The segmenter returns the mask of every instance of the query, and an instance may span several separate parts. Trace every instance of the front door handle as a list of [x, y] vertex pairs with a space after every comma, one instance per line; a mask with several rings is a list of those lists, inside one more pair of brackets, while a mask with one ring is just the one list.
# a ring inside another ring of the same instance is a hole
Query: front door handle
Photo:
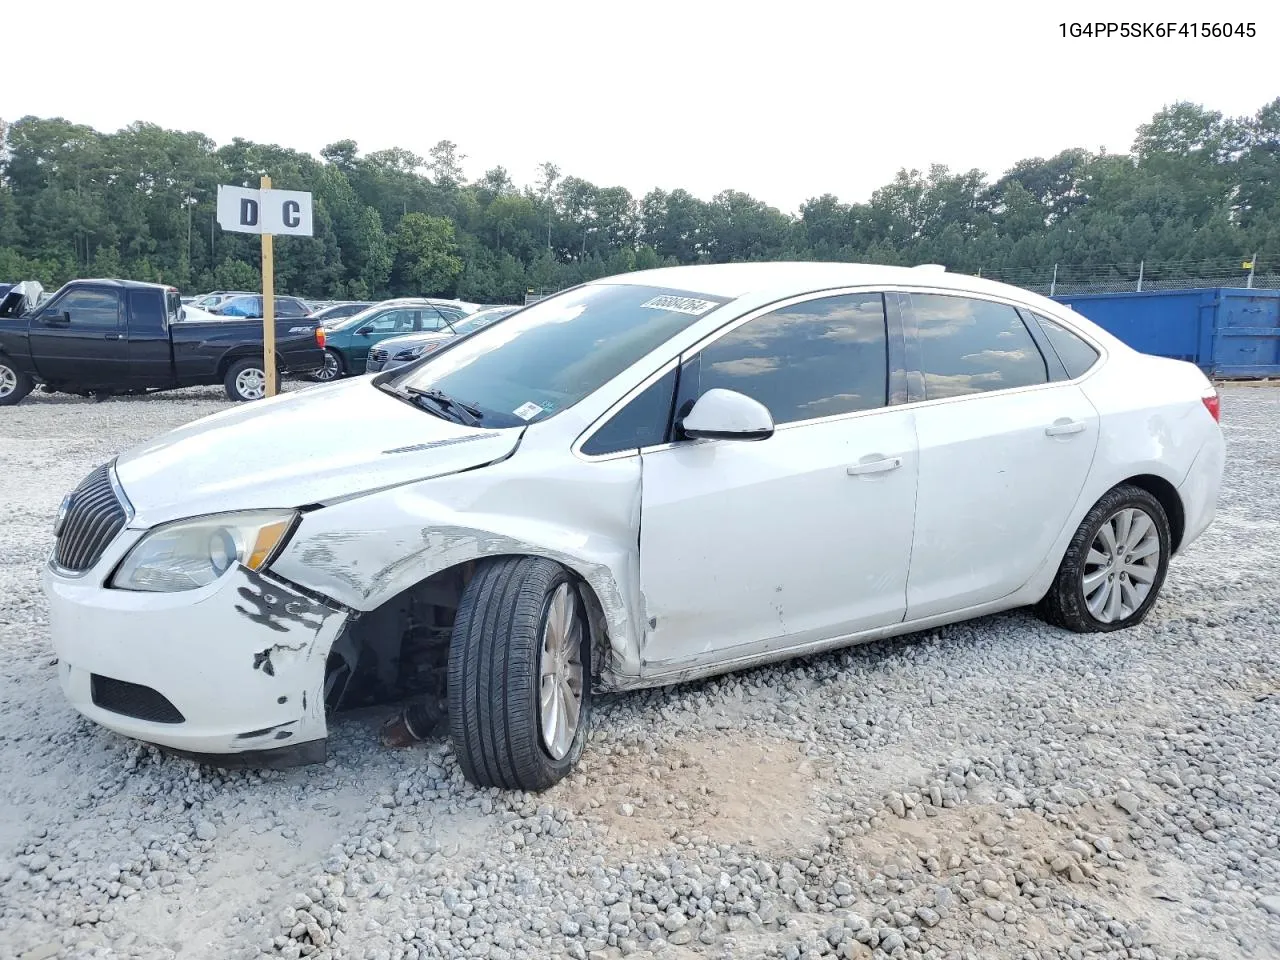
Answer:
[[1082, 422], [1078, 421], [1065, 421], [1063, 422], [1056, 422], [1045, 429], [1045, 435], [1052, 437], [1070, 435], [1082, 432], [1086, 429], [1086, 425]]
[[866, 462], [862, 462], [846, 467], [846, 473], [850, 476], [861, 476], [886, 472], [899, 468], [902, 463], [901, 457], [893, 457]]

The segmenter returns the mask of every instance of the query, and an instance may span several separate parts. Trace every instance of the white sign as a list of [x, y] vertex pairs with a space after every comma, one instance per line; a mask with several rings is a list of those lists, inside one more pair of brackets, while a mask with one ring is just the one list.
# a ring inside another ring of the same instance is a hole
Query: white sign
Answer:
[[268, 189], [259, 189], [219, 185], [217, 199], [217, 220], [224, 230], [260, 234], [306, 236], [313, 236], [312, 196], [309, 192]]

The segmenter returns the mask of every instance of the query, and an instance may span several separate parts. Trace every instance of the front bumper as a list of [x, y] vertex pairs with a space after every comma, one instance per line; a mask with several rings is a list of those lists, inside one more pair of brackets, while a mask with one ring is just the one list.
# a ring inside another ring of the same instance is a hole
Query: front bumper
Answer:
[[43, 577], [61, 686], [70, 703], [86, 717], [123, 735], [193, 755], [254, 754], [282, 748], [306, 761], [323, 757], [321, 741], [327, 736], [323, 690], [327, 655], [348, 619], [345, 612], [314, 600], [273, 577], [237, 567], [208, 587], [165, 595], [103, 588], [102, 581], [140, 534], [127, 530], [88, 575], [72, 579], [46, 567]]

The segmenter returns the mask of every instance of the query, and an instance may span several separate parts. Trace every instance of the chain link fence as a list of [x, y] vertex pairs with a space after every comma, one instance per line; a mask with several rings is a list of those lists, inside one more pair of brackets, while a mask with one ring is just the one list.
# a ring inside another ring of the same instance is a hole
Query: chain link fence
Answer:
[[1198, 261], [1140, 261], [1128, 264], [1071, 265], [1056, 264], [1030, 268], [979, 270], [980, 276], [1049, 296], [1099, 293], [1144, 292], [1213, 287], [1280, 289], [1280, 258], [1233, 259]]

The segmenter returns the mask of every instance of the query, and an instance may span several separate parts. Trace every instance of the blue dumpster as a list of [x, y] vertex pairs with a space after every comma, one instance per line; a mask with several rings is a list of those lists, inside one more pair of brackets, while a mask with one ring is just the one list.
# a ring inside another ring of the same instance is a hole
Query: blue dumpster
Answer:
[[1166, 291], [1068, 295], [1054, 297], [1132, 347], [1142, 352], [1194, 362], [1211, 377], [1246, 378], [1280, 376], [1280, 291], [1239, 288], [1196, 288]]

